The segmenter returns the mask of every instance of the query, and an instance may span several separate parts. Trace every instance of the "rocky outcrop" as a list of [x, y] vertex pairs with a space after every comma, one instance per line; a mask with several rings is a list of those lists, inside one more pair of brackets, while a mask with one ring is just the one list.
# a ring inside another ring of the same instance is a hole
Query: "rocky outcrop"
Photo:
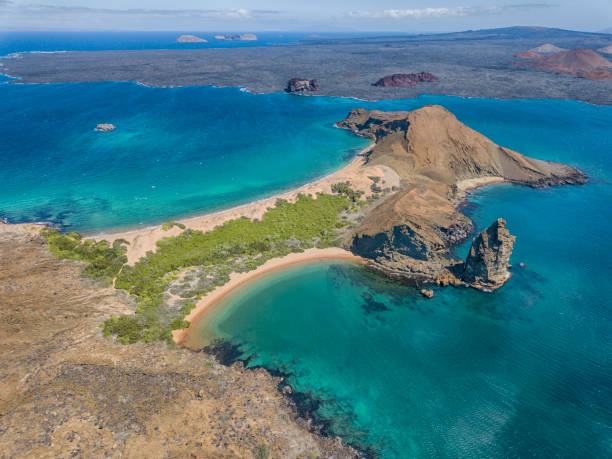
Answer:
[[205, 43], [208, 41], [207, 40], [197, 36], [193, 35], [180, 35], [175, 41], [178, 43]]
[[110, 132], [116, 129], [116, 128], [113, 124], [107, 123], [101, 123], [103, 124], [98, 124], [95, 129], [95, 131], [104, 132]]
[[419, 72], [421, 73], [399, 74], [394, 74], [386, 76], [380, 79], [371, 86], [382, 87], [411, 87], [415, 86], [419, 83], [426, 82], [433, 82], [437, 81], [436, 77], [432, 74], [428, 72]]
[[315, 91], [319, 90], [318, 80], [314, 79], [293, 78], [288, 81], [285, 91], [289, 93], [301, 93]]
[[489, 139], [458, 121], [454, 115], [441, 106], [427, 106], [411, 112], [385, 112], [360, 109], [352, 110], [346, 119], [336, 124], [376, 142], [366, 159], [369, 165], [384, 165], [393, 168], [401, 179], [401, 189], [367, 211], [363, 219], [346, 238], [355, 253], [371, 260], [373, 266], [389, 274], [424, 280], [439, 280], [445, 284], [460, 284], [457, 262], [450, 255], [448, 248], [466, 239], [473, 230], [472, 222], [456, 208], [463, 198], [463, 189], [471, 183], [484, 183], [488, 180], [503, 180], [536, 188], [555, 185], [584, 183], [586, 176], [578, 170], [562, 164], [529, 158], [509, 149], [497, 145]]
[[430, 289], [421, 289], [420, 292], [420, 294], [426, 298], [431, 299], [433, 299], [434, 295], [434, 291]]
[[516, 238], [510, 234], [506, 227], [506, 221], [500, 218], [489, 227], [483, 231], [474, 239], [465, 264], [465, 268], [461, 276], [462, 280], [475, 288], [492, 291], [500, 287], [511, 277], [508, 270], [509, 262], [513, 247]]

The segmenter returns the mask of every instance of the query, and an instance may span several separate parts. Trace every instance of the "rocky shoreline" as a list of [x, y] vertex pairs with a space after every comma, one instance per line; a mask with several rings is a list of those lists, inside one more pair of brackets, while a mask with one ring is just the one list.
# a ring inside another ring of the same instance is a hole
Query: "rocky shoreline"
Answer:
[[80, 276], [81, 263], [56, 259], [49, 253], [36, 225], [0, 225], [0, 285], [4, 299], [0, 317], [4, 325], [0, 331], [0, 346], [4, 355], [0, 390], [0, 456], [13, 457], [119, 456], [130, 457], [251, 457], [261, 452], [273, 457], [299, 457], [354, 458], [363, 455], [335, 438], [322, 436], [311, 422], [300, 417], [301, 409], [279, 390], [281, 378], [261, 369], [247, 370], [240, 364], [222, 366], [207, 354], [183, 349], [173, 349], [159, 343], [124, 346], [102, 336], [98, 326], [109, 315], [129, 311], [135, 307], [126, 296], [111, 288], [101, 287]]
[[[410, 112], [385, 112], [354, 109], [338, 126], [352, 131], [356, 134], [373, 140], [376, 144], [368, 153], [366, 164], [388, 166], [400, 176], [400, 190], [368, 210], [366, 216], [354, 230], [344, 237], [344, 243], [352, 252], [369, 260], [370, 266], [392, 277], [402, 277], [423, 282], [435, 282], [440, 285], [467, 285], [487, 291], [499, 288], [509, 276], [505, 274], [508, 262], [507, 245], [482, 244], [466, 262], [457, 261], [450, 256], [449, 248], [463, 241], [474, 231], [470, 220], [458, 210], [458, 204], [462, 198], [461, 183], [496, 180], [538, 188], [560, 185], [585, 183], [587, 177], [579, 170], [562, 164], [533, 159], [497, 145], [484, 136], [461, 123], [452, 113], [440, 106], [427, 106]], [[503, 232], [499, 220], [493, 224], [491, 231]], [[476, 258], [487, 261], [477, 269], [473, 264]], [[488, 235], [488, 230], [477, 237], [476, 244]], [[494, 267], [490, 261], [497, 260]]]

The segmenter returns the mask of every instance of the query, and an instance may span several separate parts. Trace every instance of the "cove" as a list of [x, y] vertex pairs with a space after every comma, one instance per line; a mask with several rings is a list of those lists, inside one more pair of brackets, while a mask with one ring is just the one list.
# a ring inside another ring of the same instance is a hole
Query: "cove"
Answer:
[[[536, 190], [504, 184], [481, 189], [471, 195], [465, 210], [480, 230], [502, 216], [517, 239], [511, 260], [513, 276], [503, 288], [491, 294], [460, 288], [435, 289], [434, 300], [423, 299], [414, 287], [394, 282], [349, 263], [325, 262], [296, 266], [264, 276], [230, 293], [198, 321], [189, 346], [199, 348], [219, 338], [236, 349], [235, 359], [287, 375], [298, 401], [329, 434], [338, 435], [351, 444], [375, 456], [388, 458], [421, 457], [608, 457], [612, 417], [611, 312], [612, 299], [609, 224], [612, 219], [611, 153], [612, 139], [605, 133], [612, 124], [611, 108], [549, 101], [469, 101], [454, 99], [444, 104], [459, 117], [501, 144], [541, 158], [564, 161], [585, 170], [591, 179], [586, 185]], [[458, 256], [466, 256], [468, 242], [455, 249]]]

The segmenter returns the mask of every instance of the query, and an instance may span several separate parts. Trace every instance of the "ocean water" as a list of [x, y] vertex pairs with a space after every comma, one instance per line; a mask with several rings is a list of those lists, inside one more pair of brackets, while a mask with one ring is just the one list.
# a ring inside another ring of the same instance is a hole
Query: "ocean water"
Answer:
[[[505, 101], [437, 96], [422, 96], [416, 99], [373, 102], [323, 97], [298, 97], [280, 93], [255, 95], [232, 88], [195, 87], [173, 88], [152, 88], [130, 83], [81, 83], [34, 85], [11, 84], [6, 81], [0, 87], [0, 218], [12, 222], [49, 222], [63, 229], [93, 233], [145, 226], [234, 206], [277, 193], [318, 178], [342, 166], [367, 142], [333, 126], [353, 108], [362, 107], [390, 110], [410, 110], [429, 103], [442, 104], [471, 126], [486, 133], [499, 143], [537, 157], [560, 160], [593, 169], [594, 177], [608, 158], [600, 155], [602, 163], [578, 162], [592, 150], [609, 152], [610, 108], [567, 101]], [[112, 123], [118, 128], [109, 134], [93, 131], [97, 123]], [[576, 138], [569, 149], [567, 133], [573, 131], [588, 137], [586, 143]], [[541, 135], [541, 122], [546, 122], [545, 135]]]
[[[348, 104], [317, 98], [296, 97], [283, 94], [253, 95], [234, 88], [193, 87], [177, 88], [150, 88], [131, 83], [84, 83], [40, 85], [0, 84], [0, 217], [11, 222], [38, 221], [50, 222], [64, 229], [90, 233], [143, 226], [238, 205], [295, 187], [331, 172], [349, 161], [368, 142], [332, 125], [346, 115]], [[93, 131], [97, 123], [113, 123], [117, 130], [107, 133]]]
[[[197, 348], [219, 338], [236, 347], [236, 357], [247, 361], [248, 366], [260, 366], [286, 374], [299, 402], [329, 434], [341, 435], [346, 441], [376, 456], [388, 458], [429, 457], [612, 457], [612, 296], [611, 275], [612, 169], [612, 108], [570, 102], [469, 100], [424, 97], [419, 102], [442, 102], [471, 126], [491, 136], [496, 142], [540, 158], [564, 161], [581, 167], [591, 178], [586, 185], [537, 190], [504, 184], [481, 189], [471, 196], [466, 211], [480, 230], [502, 216], [517, 239], [511, 260], [513, 277], [499, 290], [491, 294], [463, 288], [435, 288], [434, 300], [423, 299], [414, 287], [389, 280], [347, 262], [314, 262], [267, 274], [233, 292], [204, 315], [189, 343]], [[458, 256], [466, 256], [469, 242], [455, 249]]]
[[[173, 31], [165, 32], [110, 32], [106, 31], [102, 32], [22, 31], [1, 31], [0, 36], [0, 57], [19, 52], [85, 51], [116, 50], [161, 49], [195, 49], [286, 45], [308, 38], [309, 33], [278, 32], [270, 32], [256, 33], [258, 41], [231, 41], [214, 39], [214, 35], [225, 35], [226, 32]], [[175, 43], [176, 38], [184, 34], [193, 34], [209, 41], [206, 43]]]
[[[378, 36], [385, 35], [385, 32], [367, 33], [358, 33], [354, 32], [315, 34], [308, 32], [256, 32], [258, 41], [231, 41], [214, 39], [214, 35], [226, 35], [227, 31], [212, 32], [208, 31], [186, 31], [151, 32], [137, 31], [102, 31], [98, 32], [88, 31], [77, 32], [73, 31], [0, 31], [0, 56], [6, 56], [13, 53], [24, 52], [85, 51], [114, 50], [167, 49], [197, 49], [289, 45], [314, 39], [327, 38], [341, 38], [360, 37], [372, 35]], [[184, 34], [191, 34], [206, 39], [208, 43], [175, 43], [176, 38]]]

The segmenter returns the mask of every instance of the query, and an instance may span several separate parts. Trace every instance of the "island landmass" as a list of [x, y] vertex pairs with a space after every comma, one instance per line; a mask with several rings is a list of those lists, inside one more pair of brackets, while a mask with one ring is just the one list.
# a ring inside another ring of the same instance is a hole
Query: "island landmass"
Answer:
[[[421, 94], [433, 94], [510, 99], [572, 99], [598, 104], [612, 104], [612, 83], [596, 78], [572, 78], [526, 65], [516, 65], [516, 54], [527, 50], [544, 49], [541, 55], [577, 48], [596, 50], [611, 45], [612, 35], [535, 27], [511, 27], [440, 34], [353, 38], [315, 38], [289, 45], [190, 49], [72, 52], [49, 54], [26, 53], [0, 61], [0, 72], [16, 78], [9, 84], [30, 83], [109, 81], [136, 81], [148, 86], [172, 87], [194, 85], [232, 86], [258, 93], [269, 93], [283, 91], [291, 78], [305, 76], [317, 80], [320, 87], [316, 94], [371, 100], [413, 98]], [[424, 70], [436, 76], [437, 82], [382, 88], [371, 85], [385, 75], [417, 73]], [[226, 40], [222, 34], [217, 39]]]
[[206, 43], [207, 41], [206, 39], [193, 35], [180, 35], [175, 41], [178, 43]]

